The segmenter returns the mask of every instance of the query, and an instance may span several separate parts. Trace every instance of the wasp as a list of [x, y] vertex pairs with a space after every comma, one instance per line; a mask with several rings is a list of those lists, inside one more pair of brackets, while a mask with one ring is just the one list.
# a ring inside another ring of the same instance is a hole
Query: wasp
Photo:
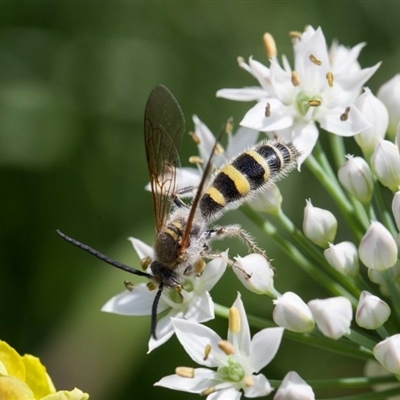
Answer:
[[158, 289], [152, 306], [151, 335], [156, 339], [157, 308], [162, 292], [166, 288], [181, 292], [184, 277], [192, 274], [201, 275], [206, 265], [204, 259], [212, 259], [221, 255], [211, 253], [210, 245], [213, 240], [228, 237], [239, 237], [251, 251], [264, 255], [247, 232], [238, 225], [219, 226], [211, 226], [225, 211], [235, 207], [248, 200], [255, 193], [264, 189], [271, 183], [286, 175], [295, 166], [299, 153], [292, 144], [277, 140], [262, 141], [223, 165], [212, 174], [212, 158], [218, 145], [217, 139], [213, 150], [204, 168], [202, 177], [190, 204], [186, 204], [180, 197], [194, 188], [177, 189], [177, 170], [180, 166], [179, 149], [185, 130], [185, 120], [178, 102], [166, 87], [159, 85], [153, 89], [146, 104], [144, 120], [144, 135], [146, 155], [153, 203], [156, 232], [154, 246], [155, 259], [151, 260], [142, 260], [142, 265], [148, 272], [136, 269], [114, 260], [94, 249], [58, 231], [59, 235], [68, 242], [86, 251], [109, 264], [130, 273], [148, 278], [150, 281], [148, 285], [149, 289]]

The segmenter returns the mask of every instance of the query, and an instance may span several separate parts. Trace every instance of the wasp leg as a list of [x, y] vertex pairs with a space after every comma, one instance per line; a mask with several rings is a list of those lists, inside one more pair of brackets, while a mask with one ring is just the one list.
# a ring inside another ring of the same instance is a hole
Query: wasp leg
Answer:
[[211, 259], [213, 259], [222, 258], [229, 266], [238, 270], [244, 275], [245, 279], [250, 279], [251, 277], [251, 275], [242, 268], [238, 266], [238, 264], [227, 257], [226, 257], [221, 253], [206, 253], [202, 255], [206, 258]]
[[263, 256], [268, 260], [269, 260], [265, 253], [265, 251], [259, 248], [254, 241], [250, 234], [244, 230], [238, 225], [227, 225], [229, 226], [218, 227], [208, 230], [204, 233], [205, 240], [210, 241], [217, 239], [219, 240], [228, 237], [239, 237], [246, 245], [252, 252], [257, 253]]

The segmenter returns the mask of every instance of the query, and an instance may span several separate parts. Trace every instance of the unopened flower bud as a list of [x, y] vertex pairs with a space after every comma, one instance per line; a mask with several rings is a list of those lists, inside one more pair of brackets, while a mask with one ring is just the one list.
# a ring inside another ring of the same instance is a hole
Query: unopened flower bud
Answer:
[[339, 168], [338, 175], [339, 181], [350, 194], [362, 203], [368, 203], [371, 199], [373, 192], [373, 181], [370, 169], [367, 163], [363, 158], [359, 157], [348, 156], [348, 159], [344, 165]]
[[275, 273], [268, 260], [260, 254], [253, 253], [244, 257], [236, 256], [235, 261], [236, 269], [234, 266], [233, 270], [239, 279], [246, 288], [251, 291], [258, 294], [265, 294], [276, 298], [276, 292], [273, 280]]
[[391, 312], [390, 308], [387, 303], [382, 300], [378, 297], [366, 291], [362, 291], [360, 297], [356, 312], [355, 318], [358, 325], [366, 329], [375, 329], [381, 326], [386, 322], [389, 317]]
[[291, 371], [287, 373], [275, 395], [273, 400], [292, 400], [296, 399], [303, 400], [315, 400], [315, 395], [310, 385], [308, 385], [295, 371]]
[[395, 240], [388, 230], [384, 226], [384, 225], [377, 221], [372, 221], [370, 226], [361, 241], [359, 247], [359, 256], [361, 260], [365, 265], [368, 268], [380, 270], [385, 270], [395, 265], [397, 258], [398, 250]]
[[346, 241], [336, 244], [329, 244], [329, 248], [324, 251], [324, 255], [327, 260], [331, 266], [344, 275], [351, 277], [355, 277], [358, 273], [359, 267], [358, 255], [356, 246], [353, 243]]
[[296, 294], [292, 292], [287, 292], [273, 301], [275, 308], [273, 312], [273, 319], [277, 325], [294, 332], [309, 332], [313, 330], [315, 325], [315, 322], [311, 311], [305, 302]]
[[324, 335], [335, 340], [350, 332], [349, 331], [352, 318], [352, 308], [350, 300], [344, 297], [332, 297], [334, 298], [322, 299], [324, 300], [319, 299], [311, 300], [308, 304], [312, 312], [318, 328]]
[[380, 362], [382, 366], [392, 373], [396, 375], [400, 375], [400, 333], [395, 335], [391, 336], [384, 340], [380, 342], [374, 347], [373, 352], [376, 360]]
[[395, 219], [398, 230], [400, 231], [400, 191], [397, 191], [394, 196], [392, 202], [392, 212]]
[[379, 181], [394, 192], [398, 190], [400, 183], [400, 157], [398, 148], [393, 143], [383, 139], [379, 139], [371, 160], [373, 169]]
[[364, 153], [368, 154], [372, 153], [379, 138], [383, 138], [385, 136], [389, 119], [388, 112], [383, 102], [373, 95], [367, 87], [362, 95], [359, 96], [355, 103], [357, 107], [371, 125], [371, 126], [354, 136], [357, 143], [363, 151]]
[[388, 134], [391, 139], [396, 135], [397, 126], [400, 121], [400, 74], [397, 74], [392, 78], [388, 81], [382, 85], [378, 91], [377, 96], [385, 105], [388, 111], [389, 117]]
[[337, 229], [337, 222], [335, 217], [330, 211], [319, 208], [312, 205], [311, 200], [307, 200], [307, 202], [304, 213], [303, 228], [305, 236], [318, 246], [325, 248], [329, 242], [333, 242]]
[[281, 208], [282, 200], [282, 196], [276, 184], [272, 184], [265, 190], [259, 193], [256, 193], [254, 197], [250, 200], [248, 204], [256, 211], [269, 213], [273, 215], [277, 214]]

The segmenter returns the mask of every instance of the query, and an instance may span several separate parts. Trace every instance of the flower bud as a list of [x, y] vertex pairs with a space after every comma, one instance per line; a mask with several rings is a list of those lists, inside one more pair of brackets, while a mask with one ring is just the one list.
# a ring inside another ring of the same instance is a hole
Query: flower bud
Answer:
[[252, 199], [249, 202], [250, 207], [256, 211], [269, 213], [275, 216], [280, 211], [282, 202], [282, 196], [280, 192], [278, 187], [274, 184], [272, 184], [265, 190], [259, 193], [256, 193]]
[[373, 352], [376, 359], [381, 365], [389, 371], [396, 375], [400, 375], [400, 333], [395, 335], [391, 336], [384, 340], [380, 342], [374, 347]]
[[394, 196], [392, 202], [392, 212], [395, 219], [398, 230], [400, 231], [400, 191], [397, 191]]
[[370, 226], [361, 241], [359, 247], [359, 256], [361, 260], [367, 268], [376, 269], [382, 271], [394, 266], [397, 260], [398, 249], [395, 240], [388, 230], [378, 221], [372, 221]]
[[355, 318], [358, 325], [366, 329], [376, 329], [384, 324], [390, 316], [391, 312], [390, 308], [387, 303], [382, 300], [377, 296], [373, 295], [366, 291], [362, 291], [360, 297], [356, 312]]
[[331, 266], [344, 275], [351, 277], [355, 277], [358, 273], [359, 267], [358, 255], [356, 246], [352, 242], [345, 241], [336, 245], [332, 244], [329, 244], [329, 248], [324, 251], [324, 255], [327, 260]]
[[370, 169], [367, 163], [363, 158], [359, 157], [347, 156], [348, 158], [345, 164], [339, 168], [338, 175], [339, 180], [343, 187], [354, 197], [362, 203], [367, 203], [371, 200], [373, 192], [373, 181]]
[[257, 294], [265, 294], [276, 298], [276, 292], [273, 280], [275, 273], [268, 260], [260, 254], [253, 253], [243, 257], [239, 256], [235, 257], [235, 266], [233, 270], [244, 286], [249, 290]]
[[400, 121], [400, 74], [397, 74], [392, 78], [381, 86], [378, 91], [377, 96], [385, 105], [388, 111], [389, 117], [388, 134], [391, 139], [396, 135], [397, 126]]
[[391, 142], [381, 139], [379, 139], [371, 160], [373, 170], [380, 182], [394, 192], [398, 190], [400, 183], [400, 157], [398, 148]]
[[289, 371], [286, 375], [281, 384], [274, 397], [274, 400], [292, 400], [296, 399], [307, 400], [315, 400], [315, 395], [310, 385], [308, 385], [295, 371]]
[[364, 153], [368, 154], [372, 153], [379, 137], [383, 138], [385, 136], [389, 121], [389, 117], [388, 112], [383, 102], [373, 95], [369, 89], [365, 87], [364, 93], [359, 96], [355, 103], [357, 107], [371, 125], [371, 126], [354, 136], [357, 143], [363, 151]]
[[351, 303], [346, 297], [335, 297], [322, 300], [320, 299], [311, 300], [308, 304], [312, 312], [319, 330], [326, 336], [333, 339], [338, 339], [349, 332], [352, 318], [352, 308]]
[[319, 208], [312, 205], [311, 200], [307, 200], [307, 202], [304, 213], [303, 227], [304, 235], [309, 239], [315, 244], [321, 247], [326, 247], [329, 242], [333, 242], [336, 234], [337, 228], [337, 222], [335, 217], [330, 211]]
[[287, 292], [273, 301], [275, 308], [273, 312], [273, 319], [277, 325], [294, 332], [309, 332], [313, 330], [315, 325], [315, 322], [311, 311], [304, 301], [296, 294], [292, 292]]

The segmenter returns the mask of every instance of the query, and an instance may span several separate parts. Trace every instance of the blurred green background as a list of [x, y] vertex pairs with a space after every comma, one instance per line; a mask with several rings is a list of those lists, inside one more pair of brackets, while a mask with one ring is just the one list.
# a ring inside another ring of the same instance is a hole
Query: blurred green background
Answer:
[[[280, 54], [292, 55], [288, 31], [303, 29], [305, 25], [321, 26], [329, 44], [335, 38], [347, 46], [368, 42], [359, 59], [364, 68], [381, 60], [385, 61], [368, 85], [373, 91], [399, 71], [400, 49], [398, 40], [399, 2], [371, 1], [309, 2], [271, 1], [77, 2], [0, 2], [0, 270], [1, 288], [0, 338], [7, 341], [21, 353], [32, 353], [42, 358], [58, 389], [71, 389], [75, 386], [90, 393], [92, 399], [166, 398], [184, 399], [196, 396], [151, 386], [162, 377], [172, 373], [177, 365], [194, 365], [174, 339], [146, 356], [149, 333], [149, 317], [126, 317], [101, 313], [100, 308], [111, 297], [124, 290], [123, 281], [132, 278], [67, 244], [54, 234], [57, 228], [120, 261], [137, 267], [139, 260], [126, 238], [133, 235], [151, 244], [154, 230], [150, 193], [143, 191], [148, 180], [143, 143], [143, 113], [147, 97], [154, 86], [162, 82], [173, 92], [181, 105], [187, 120], [187, 130], [193, 129], [191, 114], [197, 114], [215, 133], [227, 117], [233, 115], [238, 123], [250, 105], [216, 98], [215, 93], [219, 88], [256, 85], [251, 76], [237, 67], [236, 58], [252, 56], [267, 64], [261, 37], [266, 30], [275, 36]], [[284, 340], [277, 357], [264, 371], [269, 378], [280, 379], [290, 370], [296, 370], [304, 379], [358, 375], [362, 373], [363, 364]], [[224, 221], [241, 222], [267, 251], [278, 271], [276, 286], [282, 292], [290, 289], [308, 299], [327, 295], [252, 226], [237, 210], [225, 216]], [[301, 174], [296, 172], [279, 185], [284, 195], [284, 209], [300, 227], [306, 198], [312, 197], [314, 205], [334, 209], [329, 200], [313, 190], [314, 182], [305, 171]], [[229, 270], [212, 293], [213, 299], [230, 307], [240, 289], [248, 312], [265, 317], [270, 316], [271, 300], [246, 292]], [[182, 148], [182, 163], [197, 150], [188, 137]], [[217, 321], [208, 324], [225, 336], [226, 321]], [[230, 245], [232, 255], [244, 250]], [[339, 229], [339, 239], [346, 238], [346, 231]]]

